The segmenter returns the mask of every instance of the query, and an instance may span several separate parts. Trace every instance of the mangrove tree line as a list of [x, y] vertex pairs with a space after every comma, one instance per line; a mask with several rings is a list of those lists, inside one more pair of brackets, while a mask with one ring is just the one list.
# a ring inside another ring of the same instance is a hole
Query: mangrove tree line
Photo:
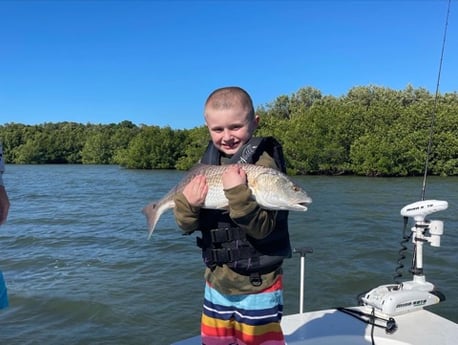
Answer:
[[[458, 93], [439, 94], [437, 98], [425, 89], [408, 86], [402, 91], [376, 86], [359, 86], [350, 89], [348, 93], [339, 97], [322, 95], [320, 91], [312, 87], [305, 87], [290, 95], [281, 95], [269, 104], [258, 107], [257, 114], [262, 118], [256, 134], [260, 136], [275, 136], [283, 145], [289, 171], [293, 174], [351, 174], [373, 176], [409, 176], [422, 174], [431, 130], [433, 135], [429, 168], [430, 174], [447, 176], [458, 175]], [[151, 169], [187, 169], [198, 161], [209, 140], [206, 126], [178, 130], [167, 127], [137, 125], [128, 120], [115, 124], [85, 124], [69, 122], [49, 123], [34, 125], [11, 123], [0, 125], [0, 139], [3, 143], [6, 162], [10, 164], [115, 164], [128, 168]]]

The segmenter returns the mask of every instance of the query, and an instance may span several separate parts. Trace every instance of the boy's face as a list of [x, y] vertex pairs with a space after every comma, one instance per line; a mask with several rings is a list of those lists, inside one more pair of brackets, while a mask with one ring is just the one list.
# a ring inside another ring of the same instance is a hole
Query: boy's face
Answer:
[[206, 125], [207, 125], [213, 144], [226, 155], [232, 155], [236, 153], [240, 147], [244, 145], [251, 137], [259, 122], [259, 117], [255, 116], [254, 118], [250, 119], [249, 115], [243, 107], [233, 107], [229, 109], [216, 109], [209, 107], [205, 107], [205, 113]]

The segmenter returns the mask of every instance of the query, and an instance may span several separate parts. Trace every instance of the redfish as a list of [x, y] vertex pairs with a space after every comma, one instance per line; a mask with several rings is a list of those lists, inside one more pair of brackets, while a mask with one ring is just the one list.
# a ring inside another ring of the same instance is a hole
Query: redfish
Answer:
[[[241, 168], [246, 172], [248, 186], [252, 192], [252, 196], [263, 209], [273, 210], [306, 211], [308, 205], [313, 201], [302, 188], [291, 180], [286, 174], [274, 169], [252, 164], [240, 164]], [[224, 194], [222, 179], [222, 174], [229, 165], [212, 165], [198, 164], [190, 169], [180, 182], [167, 193], [163, 198], [144, 207], [143, 212], [147, 219], [149, 234], [149, 238], [154, 230], [161, 215], [168, 210], [175, 207], [174, 198], [176, 194], [182, 192], [185, 186], [197, 175], [205, 175], [208, 186], [208, 192], [204, 204], [200, 207], [210, 209], [228, 209], [228, 201]]]

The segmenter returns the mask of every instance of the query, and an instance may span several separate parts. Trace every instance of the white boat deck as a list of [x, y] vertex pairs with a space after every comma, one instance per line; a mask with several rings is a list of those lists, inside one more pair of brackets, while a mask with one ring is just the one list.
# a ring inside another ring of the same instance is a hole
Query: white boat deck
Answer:
[[[287, 345], [365, 345], [372, 344], [371, 334], [373, 329], [374, 344], [379, 345], [458, 345], [458, 324], [423, 309], [410, 313], [394, 317], [398, 330], [388, 335], [383, 328], [373, 326], [335, 309], [331, 309], [284, 316], [282, 320], [282, 326]], [[171, 345], [201, 345], [200, 335], [177, 342]], [[358, 311], [364, 307], [356, 307]]]

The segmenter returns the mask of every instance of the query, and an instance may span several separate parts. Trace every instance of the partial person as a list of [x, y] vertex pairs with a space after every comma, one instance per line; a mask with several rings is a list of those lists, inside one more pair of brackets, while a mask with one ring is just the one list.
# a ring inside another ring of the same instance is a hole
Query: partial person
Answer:
[[[2, 143], [0, 141], [0, 225], [6, 222], [10, 206], [9, 199], [3, 181], [4, 164]], [[0, 309], [6, 308], [8, 305], [8, 298], [6, 285], [3, 276], [2, 272], [0, 270]]]

